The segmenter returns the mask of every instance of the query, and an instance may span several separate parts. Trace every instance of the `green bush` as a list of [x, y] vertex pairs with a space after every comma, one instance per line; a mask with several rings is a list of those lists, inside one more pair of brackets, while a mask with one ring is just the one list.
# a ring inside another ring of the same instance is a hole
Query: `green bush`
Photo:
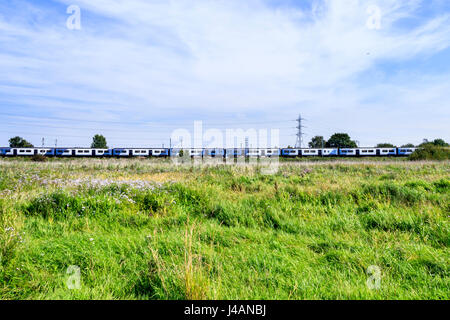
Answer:
[[418, 149], [411, 155], [409, 159], [413, 161], [424, 160], [449, 160], [450, 158], [450, 149], [448, 148], [436, 146], [430, 144], [422, 147]]
[[45, 162], [47, 161], [47, 157], [44, 156], [39, 154], [37, 154], [32, 157], [32, 161], [37, 162]]
[[87, 215], [108, 215], [113, 211], [117, 211], [121, 204], [117, 199], [101, 195], [90, 197], [86, 197], [68, 194], [64, 192], [59, 191], [49, 194], [45, 194], [33, 199], [25, 206], [24, 211], [28, 216], [40, 216], [44, 218], [50, 218], [58, 220], [62, 220], [69, 217], [79, 217]]

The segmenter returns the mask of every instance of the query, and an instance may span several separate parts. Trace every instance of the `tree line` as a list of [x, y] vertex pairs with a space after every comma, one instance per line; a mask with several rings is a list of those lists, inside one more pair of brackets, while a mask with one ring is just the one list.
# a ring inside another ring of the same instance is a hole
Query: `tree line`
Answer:
[[[351, 137], [346, 133], [336, 133], [331, 136], [328, 140], [325, 140], [323, 136], [314, 136], [308, 144], [309, 148], [357, 148], [358, 146], [356, 141], [351, 139]], [[423, 143], [416, 146], [418, 147], [422, 147], [426, 145], [433, 145], [439, 147], [449, 147], [449, 144], [442, 139], [436, 139], [430, 142], [428, 139], [424, 139]], [[377, 148], [396, 148], [397, 146], [391, 143], [380, 143], [375, 146]], [[416, 147], [413, 143], [408, 143], [400, 146], [402, 148], [409, 148]]]
[[[12, 148], [32, 148], [35, 146], [23, 138], [19, 136], [17, 136], [10, 139], [9, 140], [9, 146]], [[106, 138], [102, 135], [96, 134], [93, 138], [93, 140], [91, 144], [91, 148], [100, 149], [108, 149]]]

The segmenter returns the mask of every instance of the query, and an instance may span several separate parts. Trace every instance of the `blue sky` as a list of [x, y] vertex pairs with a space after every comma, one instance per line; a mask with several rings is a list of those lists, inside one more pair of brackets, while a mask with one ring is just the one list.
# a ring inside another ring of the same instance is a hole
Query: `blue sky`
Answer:
[[[347, 132], [362, 145], [370, 146], [380, 142], [420, 143], [423, 138], [450, 138], [448, 125], [450, 116], [450, 2], [445, 0], [375, 0], [371, 1], [353, 0], [246, 0], [206, 1], [168, 0], [52, 0], [0, 0], [0, 145], [6, 145], [11, 136], [20, 135], [39, 146], [43, 136], [47, 145], [53, 145], [56, 138], [60, 146], [88, 146], [94, 134], [103, 133], [111, 146], [166, 146], [173, 131], [180, 128], [192, 130], [194, 120], [203, 120], [205, 128], [280, 129], [280, 143], [284, 146], [295, 143], [295, 120], [300, 112], [306, 119], [305, 141], [318, 134], [327, 137], [336, 132]], [[78, 5], [81, 10], [81, 30], [69, 30], [66, 26], [68, 5]], [[371, 28], [367, 22], [372, 21], [374, 5], [379, 11], [379, 28]]]

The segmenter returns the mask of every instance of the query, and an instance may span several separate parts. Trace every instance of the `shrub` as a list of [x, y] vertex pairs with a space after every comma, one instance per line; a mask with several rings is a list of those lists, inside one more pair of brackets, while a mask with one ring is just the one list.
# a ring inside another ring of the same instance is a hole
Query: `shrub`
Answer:
[[43, 162], [47, 161], [47, 157], [44, 156], [39, 154], [37, 154], [32, 157], [32, 161], [39, 162]]
[[429, 144], [428, 144], [418, 149], [411, 155], [409, 159], [413, 161], [424, 160], [449, 160], [450, 158], [450, 149], [448, 148], [436, 146]]
[[448, 192], [448, 191], [450, 188], [450, 181], [445, 179], [440, 179], [440, 180], [433, 183], [437, 192], [442, 192], [440, 193]]
[[368, 184], [362, 186], [362, 191], [359, 197], [363, 199], [367, 198], [368, 196], [381, 199], [383, 201], [387, 200], [395, 202], [402, 203], [410, 205], [417, 203], [419, 203], [425, 199], [425, 194], [419, 190], [407, 186], [403, 186], [393, 183], [384, 183], [380, 184]]
[[102, 215], [108, 215], [113, 211], [119, 210], [120, 202], [116, 199], [107, 197], [103, 195], [99, 195], [94, 197], [84, 197], [72, 195], [59, 191], [49, 194], [45, 194], [33, 199], [32, 201], [25, 206], [24, 211], [27, 215], [34, 216], [40, 216], [44, 218], [61, 219], [80, 216], [101, 214]]

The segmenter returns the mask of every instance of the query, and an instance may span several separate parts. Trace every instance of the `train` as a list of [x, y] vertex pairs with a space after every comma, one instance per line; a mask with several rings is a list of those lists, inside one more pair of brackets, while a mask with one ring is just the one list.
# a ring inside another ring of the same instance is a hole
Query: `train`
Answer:
[[292, 158], [315, 157], [403, 157], [411, 155], [417, 148], [369, 148], [320, 148], [316, 149], [306, 148], [206, 148], [188, 148], [182, 149], [176, 148], [117, 148], [109, 149], [87, 148], [24, 148], [0, 147], [0, 157], [27, 157], [38, 156], [66, 158], [70, 157], [123, 158], [143, 157], [148, 158], [164, 158], [180, 156], [183, 149], [183, 155], [193, 158], [216, 158], [220, 157], [227, 158], [231, 157], [236, 158], [242, 157], [253, 158], [271, 157]]

